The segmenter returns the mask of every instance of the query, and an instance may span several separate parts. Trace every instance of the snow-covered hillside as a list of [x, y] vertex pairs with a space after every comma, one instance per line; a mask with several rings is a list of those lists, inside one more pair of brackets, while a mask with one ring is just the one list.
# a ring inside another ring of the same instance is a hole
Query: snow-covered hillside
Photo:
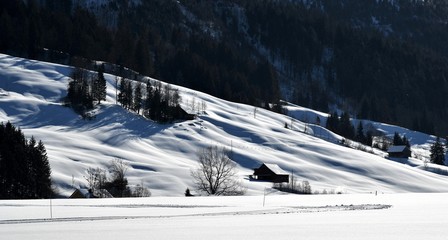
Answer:
[[[44, 142], [51, 165], [53, 182], [64, 196], [70, 194], [73, 187], [85, 187], [86, 170], [90, 167], [108, 167], [113, 158], [121, 158], [130, 165], [127, 176], [131, 185], [142, 184], [150, 189], [153, 196], [182, 196], [187, 188], [194, 188], [190, 172], [197, 167], [197, 151], [204, 147], [214, 145], [227, 147], [232, 150], [233, 160], [238, 163], [238, 172], [242, 183], [248, 188], [247, 195], [260, 195], [266, 187], [272, 187], [271, 183], [250, 181], [248, 175], [263, 162], [278, 164], [283, 170], [294, 173], [296, 180], [309, 180], [313, 191], [340, 189], [346, 193], [385, 192], [448, 192], [448, 177], [443, 175], [448, 169], [429, 165], [430, 171], [426, 171], [422, 160], [414, 159], [404, 162], [387, 160], [380, 156], [359, 151], [336, 144], [333, 140], [340, 137], [331, 133], [321, 134], [325, 129], [295, 120], [292, 130], [284, 128], [285, 123], [291, 123], [290, 117], [245, 105], [225, 101], [206, 94], [177, 86], [181, 95], [183, 108], [191, 112], [193, 105], [206, 102], [206, 113], [200, 114], [196, 120], [165, 124], [158, 124], [125, 110], [115, 103], [115, 76], [105, 74], [108, 84], [107, 100], [95, 110], [96, 117], [92, 120], [84, 120], [69, 108], [63, 106], [61, 99], [65, 96], [71, 67], [0, 55], [0, 121], [10, 121], [21, 128], [28, 138], [33, 135]], [[385, 124], [374, 123], [375, 126], [390, 134], [398, 131], [406, 135], [420, 155], [428, 156], [427, 148], [433, 139], [429, 136]], [[320, 114], [324, 118], [323, 114], [295, 106], [289, 106], [289, 112], [299, 119], [306, 113]], [[326, 137], [319, 138], [310, 133]]]

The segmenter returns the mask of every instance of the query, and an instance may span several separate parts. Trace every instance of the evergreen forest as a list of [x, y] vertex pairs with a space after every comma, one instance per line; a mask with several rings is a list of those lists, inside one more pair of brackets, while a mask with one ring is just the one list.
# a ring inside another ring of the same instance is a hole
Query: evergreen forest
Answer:
[[0, 199], [30, 199], [49, 198], [53, 196], [51, 177], [51, 171], [45, 147], [42, 141], [38, 141], [32, 136], [28, 141], [20, 129], [8, 122], [5, 124], [0, 122]]
[[361, 1], [351, 0], [281, 1], [267, 0], [171, 1], [163, 0], [133, 1], [111, 0], [96, 7], [87, 7], [77, 0], [64, 0], [24, 1], [0, 1], [0, 52], [48, 61], [75, 64], [81, 59], [99, 60], [109, 62], [167, 82], [203, 91], [218, 97], [233, 101], [261, 106], [277, 102], [281, 99], [329, 113], [337, 108], [359, 118], [385, 122], [444, 137], [448, 132], [448, 126], [444, 120], [448, 117], [448, 48], [446, 44], [448, 37], [448, 7], [444, 1]]

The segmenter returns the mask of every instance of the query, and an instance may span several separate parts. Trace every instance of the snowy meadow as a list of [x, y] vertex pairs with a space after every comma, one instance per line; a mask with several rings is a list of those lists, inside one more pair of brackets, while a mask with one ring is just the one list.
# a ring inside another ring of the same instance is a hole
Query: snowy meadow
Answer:
[[50, 200], [42, 200], [4, 201], [0, 202], [0, 236], [4, 239], [68, 239], [183, 239], [191, 237], [198, 240], [209, 239], [346, 239], [446, 239], [448, 232], [446, 215], [448, 208], [446, 201], [448, 194], [427, 194], [405, 193], [401, 194], [288, 195], [267, 195], [263, 204], [263, 196], [223, 197], [159, 197], [132, 199], [93, 199], [87, 200], [53, 199], [50, 207]]

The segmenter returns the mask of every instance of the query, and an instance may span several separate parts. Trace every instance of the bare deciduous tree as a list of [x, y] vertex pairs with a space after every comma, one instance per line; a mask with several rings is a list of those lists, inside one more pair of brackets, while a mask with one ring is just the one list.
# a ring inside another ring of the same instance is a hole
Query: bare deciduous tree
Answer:
[[240, 195], [244, 194], [245, 190], [236, 177], [235, 169], [236, 165], [228, 156], [225, 149], [219, 149], [217, 146], [205, 148], [199, 151], [198, 155], [199, 159], [199, 168], [191, 172], [191, 176], [193, 177], [198, 190], [209, 195]]
[[133, 191], [132, 192], [132, 196], [135, 197], [150, 197], [151, 195], [151, 193], [149, 189], [144, 187], [142, 182], [141, 186], [140, 184], [137, 184]]
[[202, 99], [201, 106], [202, 113], [205, 113], [207, 108], [207, 103], [203, 100]]
[[112, 164], [109, 169], [109, 172], [111, 176], [110, 182], [108, 182], [107, 190], [115, 197], [125, 197], [129, 195], [130, 195], [128, 186], [128, 181], [125, 175], [129, 166], [128, 164], [121, 159], [115, 158], [117, 159], [112, 160]]
[[123, 159], [116, 158], [112, 160], [112, 164], [110, 168], [109, 167], [109, 171], [112, 176], [112, 180], [124, 181], [126, 179], [125, 175], [129, 166], [126, 162], [123, 161]]
[[108, 170], [103, 169], [99, 168], [88, 168], [86, 176], [84, 176], [88, 184], [89, 188], [96, 197], [107, 197], [102, 190], [106, 189], [112, 196], [117, 197], [150, 197], [151, 193], [149, 189], [143, 186], [143, 181], [141, 185], [137, 185], [133, 190], [128, 187], [128, 181], [126, 177], [126, 173], [130, 165], [122, 159], [116, 158], [111, 161], [111, 164]]
[[87, 169], [87, 176], [84, 176], [84, 177], [88, 183], [88, 187], [93, 191], [93, 190], [97, 190], [103, 188], [107, 179], [106, 172], [104, 169], [98, 168], [93, 168], [91, 167]]
[[195, 112], [196, 110], [196, 99], [194, 96], [191, 101], [191, 108], [192, 112]]
[[302, 183], [302, 189], [304, 194], [311, 194], [312, 192], [311, 186], [308, 181], [304, 180]]

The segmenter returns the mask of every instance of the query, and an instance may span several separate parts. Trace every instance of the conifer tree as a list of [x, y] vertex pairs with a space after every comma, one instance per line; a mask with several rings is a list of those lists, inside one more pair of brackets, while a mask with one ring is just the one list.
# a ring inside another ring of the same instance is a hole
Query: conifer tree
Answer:
[[37, 145], [34, 137], [27, 141], [21, 130], [15, 127], [9, 122], [5, 124], [0, 123], [0, 199], [18, 199], [41, 198], [46, 198], [51, 197], [52, 193], [51, 182], [51, 171], [44, 145], [41, 140]]
[[400, 145], [405, 145], [409, 147], [410, 147], [410, 144], [406, 137], [406, 136], [401, 137], [396, 131], [394, 134], [393, 143], [393, 145], [397, 146]]
[[132, 109], [134, 97], [133, 98], [133, 94], [132, 81], [130, 80], [128, 80], [125, 87], [126, 95], [125, 93], [126, 98], [125, 100], [126, 104], [126, 108], [128, 109]]
[[331, 131], [337, 131], [335, 130], [339, 129], [339, 116], [337, 112], [333, 112], [327, 119], [326, 126], [326, 128]]
[[144, 113], [145, 117], [150, 118], [151, 118], [150, 113], [152, 106], [153, 97], [154, 95], [153, 88], [149, 79], [148, 78], [146, 85], [146, 95], [145, 102], [143, 107], [144, 109]]
[[365, 144], [369, 146], [372, 146], [373, 140], [372, 132], [371, 131], [367, 131], [366, 136], [366, 142]]
[[120, 104], [124, 107], [126, 108], [125, 104], [126, 102], [126, 81], [128, 81], [124, 78], [121, 78], [120, 82], [119, 80], [119, 90], [117, 99]]
[[405, 146], [410, 147], [410, 143], [408, 139], [405, 137], [407, 136], [403, 136], [402, 140], [404, 145], [407, 145]]
[[106, 100], [106, 93], [107, 89], [106, 82], [104, 75], [104, 67], [102, 64], [97, 74], [95, 74], [93, 81], [92, 92], [93, 98], [96, 102], [97, 100], [97, 104], [100, 104], [102, 100]]
[[33, 198], [38, 196], [37, 195], [38, 183], [37, 178], [39, 174], [38, 170], [39, 160], [40, 160], [38, 154], [36, 147], [36, 141], [33, 136], [27, 143], [27, 154], [29, 158], [27, 162], [27, 168], [26, 170], [29, 177], [28, 179], [32, 179], [33, 180], [27, 183], [28, 185], [29, 183], [28, 195]]
[[127, 79], [128, 78], [123, 78], [120, 83], [119, 89], [118, 100], [124, 108], [128, 109], [132, 109], [133, 105], [132, 106], [133, 100], [133, 91], [132, 84], [131, 80]]
[[403, 143], [402, 139], [398, 133], [399, 132], [395, 132], [394, 135], [393, 141], [393, 145], [397, 146], [398, 145], [403, 145]]
[[436, 141], [431, 147], [430, 152], [430, 162], [436, 164], [440, 165], [444, 165], [445, 163], [445, 157], [444, 148], [441, 142], [439, 137], [437, 137]]
[[160, 121], [161, 119], [161, 100], [162, 100], [160, 88], [158, 87], [156, 87], [154, 92], [153, 99], [151, 106], [151, 119], [155, 120], [156, 121]]
[[357, 128], [356, 137], [357, 141], [358, 141], [365, 144], [366, 142], [366, 137], [364, 133], [363, 125], [362, 121], [360, 121]]
[[143, 100], [142, 93], [142, 84], [140, 83], [138, 83], [135, 88], [133, 96], [134, 96], [133, 103], [133, 110], [137, 112], [139, 114], [142, 107], [142, 98]]
[[39, 198], [47, 198], [51, 197], [53, 190], [52, 192], [51, 183], [51, 170], [49, 162], [47, 155], [46, 149], [41, 139], [38, 143], [36, 150], [37, 150], [38, 161], [36, 165], [36, 172], [39, 173], [36, 177], [36, 181], [37, 187], [36, 193]]
[[340, 122], [340, 134], [345, 137], [351, 139], [353, 139], [355, 135], [355, 131], [353, 126], [351, 123], [350, 119], [350, 115], [346, 112], [345, 112], [341, 115]]
[[93, 108], [92, 84], [92, 82], [87, 71], [83, 69], [79, 68], [75, 68], [71, 74], [71, 80], [69, 83], [67, 91], [67, 97], [66, 99], [68, 104], [77, 112], [83, 114], [85, 111]]

